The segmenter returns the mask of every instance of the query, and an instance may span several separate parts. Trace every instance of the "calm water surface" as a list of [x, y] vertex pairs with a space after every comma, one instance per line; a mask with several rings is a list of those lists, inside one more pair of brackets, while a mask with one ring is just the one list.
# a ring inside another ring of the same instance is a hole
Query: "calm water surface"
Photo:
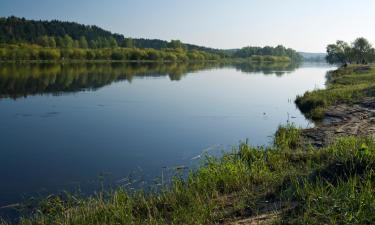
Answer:
[[227, 65], [217, 64], [129, 64], [114, 63], [88, 64], [77, 63], [73, 64], [0, 64], [0, 206], [21, 201], [29, 196], [36, 196], [79, 187], [83, 190], [92, 190], [98, 187], [99, 181], [103, 177], [111, 183], [123, 185], [126, 177], [133, 174], [136, 179], [150, 182], [164, 170], [196, 163], [203, 152], [214, 154], [230, 148], [246, 138], [254, 145], [268, 145], [272, 140], [272, 136], [279, 125], [290, 121], [301, 127], [312, 126], [295, 107], [294, 98], [308, 90], [324, 87], [326, 71], [333, 69], [324, 64], [304, 64], [300, 66], [277, 64], [252, 65], [248, 64]]

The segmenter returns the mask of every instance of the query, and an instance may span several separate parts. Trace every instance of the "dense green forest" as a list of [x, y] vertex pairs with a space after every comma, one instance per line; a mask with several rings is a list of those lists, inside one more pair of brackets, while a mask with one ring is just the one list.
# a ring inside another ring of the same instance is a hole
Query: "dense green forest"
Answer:
[[[133, 48], [131, 47], [142, 48], [152, 48], [158, 50], [171, 47], [172, 48], [180, 44], [176, 41], [167, 42], [167, 41], [155, 39], [137, 39], [127, 38], [123, 35], [119, 34], [115, 34], [93, 25], [93, 26], [79, 24], [74, 22], [66, 22], [55, 20], [50, 21], [32, 20], [12, 16], [5, 18], [0, 18], [0, 43], [8, 43], [12, 44], [19, 43], [26, 43], [37, 44], [46, 47], [61, 47], [101, 48], [118, 47]], [[220, 53], [220, 50], [188, 44], [184, 44], [187, 50], [198, 50], [216, 53]]]
[[95, 26], [84, 25], [72, 22], [31, 20], [12, 16], [5, 18], [0, 18], [0, 60], [62, 60], [66, 59], [83, 60], [109, 60], [160, 61], [215, 60], [231, 58], [251, 58], [252, 61], [299, 61], [303, 58], [294, 50], [280, 45], [276, 47], [246, 47], [241, 49], [227, 50], [223, 50], [182, 43], [181, 41], [177, 40], [166, 41], [154, 39], [138, 39], [128, 38], [120, 34], [115, 34]]

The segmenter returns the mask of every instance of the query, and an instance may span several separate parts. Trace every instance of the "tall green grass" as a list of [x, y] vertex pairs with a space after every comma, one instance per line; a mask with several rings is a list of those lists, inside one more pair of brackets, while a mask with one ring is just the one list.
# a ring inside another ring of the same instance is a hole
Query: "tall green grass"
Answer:
[[48, 224], [73, 225], [88, 224], [92, 225], [119, 224], [220, 224], [275, 211], [281, 212], [269, 222], [277, 224], [373, 224], [375, 220], [374, 216], [375, 202], [374, 191], [375, 141], [367, 138], [344, 138], [326, 148], [318, 149], [304, 146], [301, 141], [300, 130], [290, 125], [279, 128], [275, 136], [274, 146], [266, 147], [253, 147], [243, 142], [232, 151], [219, 158], [207, 156], [199, 169], [190, 172], [186, 178], [175, 178], [170, 185], [164, 187], [159, 192], [130, 192], [124, 189], [119, 189], [85, 198], [70, 195], [64, 196], [51, 196], [43, 200], [30, 216], [24, 216], [19, 223], [25, 225], [41, 225]]
[[375, 69], [371, 66], [356, 66], [352, 65], [352, 66], [341, 68], [328, 74], [328, 81], [326, 89], [310, 91], [301, 96], [297, 96], [296, 103], [299, 108], [307, 117], [317, 121], [322, 119], [328, 107], [338, 103], [343, 103], [352, 104], [364, 97], [371, 94], [373, 89], [375, 89]]

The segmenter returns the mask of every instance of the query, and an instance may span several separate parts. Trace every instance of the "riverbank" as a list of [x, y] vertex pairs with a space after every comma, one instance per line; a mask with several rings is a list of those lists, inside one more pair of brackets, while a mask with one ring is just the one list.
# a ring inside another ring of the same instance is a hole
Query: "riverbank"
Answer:
[[296, 104], [306, 116], [314, 120], [318, 124], [315, 128], [303, 130], [307, 142], [319, 147], [328, 145], [333, 142], [337, 137], [344, 136], [369, 136], [374, 137], [375, 125], [374, 114], [375, 116], [375, 99], [374, 95], [375, 85], [375, 69], [374, 65], [350, 65], [350, 66], [339, 68], [338, 70], [331, 72], [327, 75], [328, 81], [326, 89], [308, 92], [301, 96], [297, 97]]
[[199, 169], [190, 173], [186, 179], [175, 178], [170, 186], [165, 187], [159, 192], [147, 192], [142, 191], [132, 192], [123, 189], [102, 193], [86, 198], [68, 195], [52, 195], [40, 202], [33, 214], [21, 219], [20, 224], [167, 224], [357, 224], [371, 224], [375, 219], [373, 212], [375, 204], [375, 186], [373, 166], [375, 166], [375, 143], [373, 139], [348, 137], [339, 140], [324, 148], [306, 147], [303, 142], [302, 131], [289, 125], [279, 129], [275, 136], [274, 145], [267, 148], [261, 147], [252, 147], [245, 143], [240, 144], [236, 149], [220, 158], [207, 157]]

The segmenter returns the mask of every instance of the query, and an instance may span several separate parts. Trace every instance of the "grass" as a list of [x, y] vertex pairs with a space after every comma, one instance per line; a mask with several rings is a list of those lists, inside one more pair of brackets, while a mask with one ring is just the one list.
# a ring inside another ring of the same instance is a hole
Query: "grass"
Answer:
[[352, 104], [366, 96], [372, 95], [372, 93], [375, 88], [375, 69], [374, 65], [349, 65], [351, 66], [341, 68], [328, 74], [328, 81], [326, 89], [307, 92], [302, 96], [297, 96], [296, 103], [299, 108], [307, 117], [316, 121], [323, 119], [325, 113], [329, 107], [338, 103], [343, 103]]
[[59, 196], [51, 196], [43, 200], [31, 215], [20, 218], [19, 225], [41, 225], [48, 224], [73, 225], [88, 224], [92, 225], [117, 224], [225, 224], [238, 219], [256, 216], [274, 211], [280, 212], [271, 222], [275, 224], [375, 224], [375, 192], [375, 141], [367, 138], [350, 137], [342, 139], [325, 148], [317, 149], [303, 145], [299, 129], [289, 125], [279, 128], [275, 136], [274, 146], [268, 147], [253, 147], [244, 142], [230, 152], [219, 158], [207, 156], [198, 170], [190, 172], [186, 179], [175, 178], [170, 185], [157, 192], [129, 192], [124, 189], [119, 189], [85, 198], [69, 195]]

